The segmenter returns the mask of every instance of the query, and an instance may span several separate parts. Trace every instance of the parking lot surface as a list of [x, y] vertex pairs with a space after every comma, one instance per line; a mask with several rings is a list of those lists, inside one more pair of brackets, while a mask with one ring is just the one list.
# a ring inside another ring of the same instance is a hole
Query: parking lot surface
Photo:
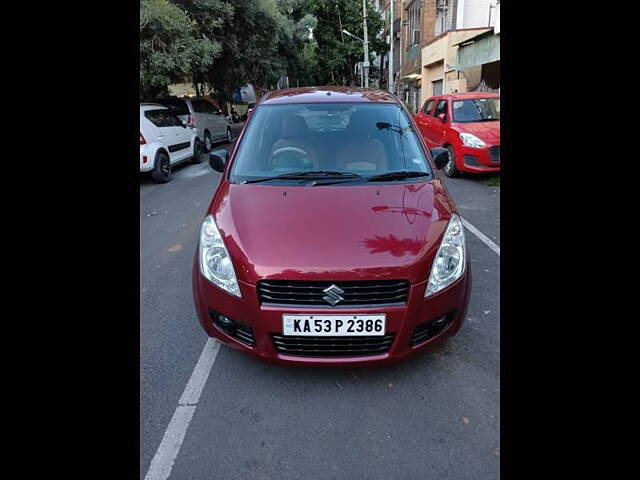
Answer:
[[[401, 364], [378, 368], [308, 369], [266, 365], [221, 345], [199, 396], [180, 438], [169, 438], [177, 447], [175, 459], [158, 458], [159, 448], [207, 341], [194, 312], [191, 290], [191, 268], [200, 225], [220, 177], [206, 163], [176, 167], [172, 182], [160, 186], [142, 177], [140, 184], [140, 341], [140, 478], [144, 479], [155, 456], [157, 468], [147, 478], [192, 479], [418, 479], [499, 479], [500, 425], [500, 255], [466, 229], [474, 283], [467, 319], [458, 336], [432, 351], [420, 354]], [[500, 189], [489, 187], [482, 178], [444, 179], [464, 219], [499, 246]]]

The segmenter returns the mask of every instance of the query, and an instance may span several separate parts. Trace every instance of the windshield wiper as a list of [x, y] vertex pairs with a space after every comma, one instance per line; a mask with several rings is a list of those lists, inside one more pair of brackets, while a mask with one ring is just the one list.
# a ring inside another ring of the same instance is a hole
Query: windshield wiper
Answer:
[[257, 183], [271, 180], [286, 179], [290, 179], [294, 180], [299, 179], [306, 180], [318, 178], [327, 178], [340, 177], [357, 178], [362, 176], [357, 174], [337, 171], [325, 170], [317, 170], [315, 171], [306, 171], [294, 172], [276, 176], [259, 178], [257, 179], [243, 181], [242, 184]]
[[375, 175], [367, 177], [367, 181], [388, 181], [409, 178], [425, 176], [431, 176], [430, 172], [418, 171], [395, 171], [389, 172], [383, 174]]
[[383, 129], [387, 129], [396, 132], [401, 134], [399, 135], [404, 135], [404, 132], [408, 130], [409, 129], [408, 127], [403, 129], [402, 127], [397, 126], [390, 124], [392, 123], [384, 122], [376, 122], [376, 127], [381, 130]]

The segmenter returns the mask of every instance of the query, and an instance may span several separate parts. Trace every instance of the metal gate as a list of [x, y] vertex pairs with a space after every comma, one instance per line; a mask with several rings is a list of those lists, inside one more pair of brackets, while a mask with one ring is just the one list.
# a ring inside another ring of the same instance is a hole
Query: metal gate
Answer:
[[442, 95], [443, 91], [443, 80], [439, 80], [435, 81], [432, 81], [432, 89], [433, 93], [432, 94], [433, 96], [437, 96]]

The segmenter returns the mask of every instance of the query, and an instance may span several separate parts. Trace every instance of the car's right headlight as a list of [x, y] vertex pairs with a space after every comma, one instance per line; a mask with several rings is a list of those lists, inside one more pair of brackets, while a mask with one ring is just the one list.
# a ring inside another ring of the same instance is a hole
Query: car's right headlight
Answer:
[[200, 261], [200, 270], [203, 276], [217, 286], [238, 297], [241, 297], [241, 295], [232, 262], [212, 215], [207, 215], [202, 225], [200, 237], [199, 253]]
[[432, 295], [445, 288], [461, 277], [465, 269], [466, 255], [466, 249], [464, 231], [462, 221], [458, 215], [452, 214], [439, 248], [437, 253], [434, 259], [430, 275], [425, 292], [425, 297]]
[[463, 132], [459, 134], [460, 138], [464, 145], [475, 148], [486, 148], [486, 143], [473, 134]]

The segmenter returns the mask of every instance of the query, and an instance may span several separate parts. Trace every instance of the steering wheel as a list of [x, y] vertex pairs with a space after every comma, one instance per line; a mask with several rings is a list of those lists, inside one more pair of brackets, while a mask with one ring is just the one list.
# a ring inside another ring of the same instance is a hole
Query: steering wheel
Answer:
[[277, 149], [272, 152], [271, 159], [272, 164], [283, 164], [277, 166], [290, 167], [302, 167], [310, 165], [311, 162], [306, 151], [300, 148], [292, 146], [286, 146]]

